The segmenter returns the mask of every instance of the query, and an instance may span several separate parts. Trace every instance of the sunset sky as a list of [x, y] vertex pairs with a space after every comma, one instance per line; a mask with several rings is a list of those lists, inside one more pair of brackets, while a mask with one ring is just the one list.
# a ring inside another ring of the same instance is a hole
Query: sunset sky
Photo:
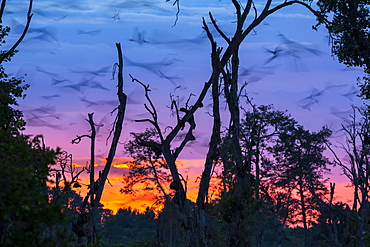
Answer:
[[[124, 90], [128, 97], [127, 111], [121, 142], [128, 141], [130, 132], [144, 130], [149, 125], [142, 123], [136, 123], [132, 120], [149, 117], [143, 106], [144, 100], [142, 87], [130, 81], [129, 74], [150, 86], [152, 98], [159, 112], [162, 127], [175, 122], [168, 108], [170, 94], [178, 95], [183, 104], [190, 93], [197, 94], [210, 75], [210, 47], [202, 27], [202, 17], [207, 18], [210, 10], [227, 35], [232, 33], [234, 26], [234, 10], [230, 0], [192, 0], [182, 1], [178, 23], [174, 27], [176, 7], [162, 0], [121, 1], [117, 0], [109, 1], [77, 0], [71, 1], [35, 0], [33, 10], [34, 14], [29, 32], [19, 47], [19, 52], [5, 68], [13, 76], [22, 76], [30, 86], [25, 100], [19, 100], [20, 109], [24, 111], [27, 127], [26, 134], [44, 134], [47, 145], [54, 148], [58, 146], [73, 154], [75, 164], [85, 164], [89, 159], [89, 141], [84, 139], [79, 145], [72, 145], [70, 141], [78, 135], [88, 134], [87, 114], [94, 112], [94, 119], [100, 126], [98, 136], [97, 158], [102, 159], [107, 155], [106, 139], [114, 119], [110, 113], [117, 105], [116, 92], [116, 76], [112, 79], [113, 66], [118, 61], [115, 43], [121, 43], [125, 60], [124, 72], [125, 78]], [[347, 68], [331, 56], [328, 35], [323, 28], [313, 32], [312, 27], [315, 23], [315, 18], [301, 6], [292, 6], [272, 15], [245, 40], [240, 52], [240, 70], [241, 82], [248, 82], [246, 89], [255, 104], [274, 104], [276, 109], [289, 111], [298, 122], [313, 131], [318, 130], [325, 124], [335, 131], [351, 112], [351, 104], [360, 105], [360, 100], [355, 96], [357, 92], [356, 79], [363, 74], [360, 70]], [[196, 189], [195, 179], [202, 172], [202, 163], [209, 140], [211, 117], [207, 114], [210, 97], [206, 97], [205, 108], [196, 114], [197, 127], [195, 134], [197, 140], [191, 144], [179, 158], [183, 165], [182, 172], [189, 175], [190, 187]], [[110, 181], [113, 186], [107, 185], [103, 201], [107, 208], [116, 209], [134, 204], [150, 206], [151, 201], [119, 194], [122, 175], [127, 173], [127, 168], [113, 167], [110, 176]], [[9, 45], [22, 33], [28, 6], [25, 0], [11, 0], [8, 4], [3, 23], [10, 26], [12, 30], [7, 41]], [[337, 200], [348, 200], [350, 190], [343, 189], [348, 182], [346, 178], [339, 175], [341, 171], [335, 170], [328, 176], [338, 184]], [[273, 60], [271, 51], [279, 48], [292, 51]], [[119, 147], [117, 157], [125, 157], [126, 153]], [[256, 8], [260, 9], [264, 1], [256, 0]], [[333, 142], [342, 138], [336, 134]]]

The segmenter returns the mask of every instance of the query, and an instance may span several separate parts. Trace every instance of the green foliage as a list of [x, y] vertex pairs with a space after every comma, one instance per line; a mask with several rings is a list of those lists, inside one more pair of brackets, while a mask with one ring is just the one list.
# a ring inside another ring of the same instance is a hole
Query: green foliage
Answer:
[[158, 141], [158, 135], [156, 130], [152, 128], [150, 128], [141, 133], [135, 133], [131, 132], [130, 135], [134, 139], [125, 143], [125, 150], [131, 154], [129, 155], [135, 159], [135, 162], [147, 161], [150, 159], [157, 160], [161, 160], [163, 164], [163, 160], [162, 153], [159, 146], [157, 149], [150, 147], [143, 146], [143, 144], [148, 143], [153, 143]]
[[149, 239], [151, 240], [146, 240], [136, 241], [132, 243], [130, 243], [126, 246], [128, 247], [140, 247], [144, 246], [149, 247], [157, 247], [158, 245], [158, 243], [153, 239]]
[[[11, 57], [13, 57], [17, 51], [18, 50], [13, 50], [15, 51], [11, 52], [8, 50], [3, 50], [1, 51], [0, 52], [0, 64], [4, 63], [2, 62], [7, 62], [11, 60]], [[0, 46], [1, 46], [6, 43], [5, 37], [9, 34], [10, 30], [10, 27], [5, 26], [5, 28], [1, 23], [0, 26]]]
[[[22, 86], [23, 79], [15, 78], [8, 78], [8, 76], [5, 72], [4, 68], [2, 64], [3, 61], [10, 61], [11, 56], [15, 54], [10, 54], [6, 51], [1, 51], [0, 58], [0, 125], [1, 129], [8, 131], [14, 132], [25, 129], [24, 128], [25, 123], [22, 118], [23, 115], [21, 111], [13, 108], [13, 107], [18, 105], [16, 98], [20, 97], [24, 98], [25, 96], [24, 91], [30, 86], [26, 84]], [[10, 27], [4, 27], [0, 24], [0, 45], [6, 42], [4, 39], [10, 30]]]
[[[253, 106], [253, 110], [245, 112], [245, 116], [240, 125], [241, 126], [240, 133], [240, 144], [244, 158], [244, 166], [246, 166], [245, 171], [252, 172], [254, 166], [256, 175], [255, 183], [258, 183], [259, 175], [259, 167], [260, 157], [265, 149], [277, 138], [278, 134], [284, 131], [288, 128], [297, 123], [287, 112], [275, 110], [272, 105], [262, 105], [260, 106]], [[233, 163], [234, 158], [231, 151], [232, 147], [230, 138], [226, 132], [221, 145], [221, 157], [224, 170], [223, 175], [229, 189], [233, 187], [233, 174], [236, 172]]]
[[[282, 192], [291, 193], [296, 190], [299, 199], [300, 210], [306, 210], [301, 214], [318, 210], [318, 205], [321, 197], [327, 192], [323, 175], [329, 171], [327, 165], [330, 164], [327, 158], [323, 154], [327, 141], [331, 134], [331, 130], [324, 128], [316, 133], [312, 133], [307, 130], [304, 130], [302, 126], [297, 125], [286, 132], [281, 132], [273, 147], [268, 148], [269, 152], [272, 154], [273, 158], [265, 158], [263, 165], [264, 175], [266, 182], [276, 186], [275, 190]], [[290, 217], [291, 223], [296, 223], [296, 217]], [[309, 222], [302, 222], [305, 224]]]
[[15, 136], [0, 129], [0, 183], [3, 187], [0, 191], [0, 246], [57, 246], [65, 240], [58, 226], [59, 223], [65, 221], [65, 212], [68, 210], [63, 210], [61, 204], [57, 203], [49, 202], [46, 183], [49, 172], [49, 165], [54, 163], [54, 158], [57, 152], [45, 147], [40, 136], [31, 139], [28, 137], [20, 135]]
[[324, 128], [316, 133], [306, 130], [295, 121], [287, 112], [275, 110], [272, 106], [252, 106], [252, 111], [245, 111], [245, 119], [241, 122], [240, 139], [246, 175], [249, 179], [241, 190], [244, 194], [235, 193], [237, 186], [236, 171], [229, 138], [226, 133], [221, 146], [221, 155], [224, 169], [221, 176], [222, 185], [221, 199], [216, 202], [213, 208], [213, 213], [220, 223], [219, 228], [215, 231], [220, 232], [218, 241], [224, 241], [233, 225], [235, 214], [242, 214], [243, 223], [237, 225], [243, 229], [244, 242], [254, 246], [271, 246], [282, 244], [286, 246], [297, 246], [302, 243], [302, 238], [298, 241], [289, 238], [284, 229], [289, 221], [293, 224], [302, 223], [302, 214], [305, 213], [307, 223], [311, 223], [308, 219], [317, 217], [320, 207], [321, 199], [327, 192], [323, 175], [329, 171], [328, 167], [330, 163], [327, 158], [323, 156], [323, 152], [326, 148], [326, 144], [331, 134], [330, 129]]
[[157, 200], [162, 201], [163, 199], [169, 192], [168, 188], [164, 187], [172, 180], [168, 170], [168, 166], [161, 152], [160, 147], [157, 148], [149, 146], [143, 146], [144, 143], [153, 143], [157, 141], [158, 135], [154, 129], [147, 129], [141, 133], [130, 133], [133, 139], [125, 143], [124, 147], [125, 149], [133, 159], [132, 162], [128, 163], [129, 169], [129, 174], [124, 176], [124, 186], [121, 190], [122, 193], [135, 195], [139, 191], [157, 191]]
[[[66, 246], [70, 240], [66, 234], [66, 228], [68, 208], [64, 208], [59, 200], [50, 200], [48, 192], [47, 179], [50, 174], [50, 165], [55, 163], [55, 157], [60, 150], [53, 150], [45, 146], [42, 136], [31, 138], [20, 133], [24, 128], [25, 124], [22, 112], [14, 107], [18, 106], [17, 98], [25, 98], [24, 91], [30, 86], [22, 84], [24, 79], [9, 78], [4, 69], [2, 63], [9, 61], [15, 53], [4, 50], [0, 52], [0, 184], [2, 188], [0, 192], [0, 246]], [[0, 25], [0, 44], [4, 44], [10, 28]]]
[[349, 66], [361, 66], [370, 67], [370, 38], [369, 34], [370, 26], [370, 12], [369, 8], [370, 0], [321, 0], [317, 2], [321, 15], [318, 19], [318, 25], [324, 23], [330, 34], [333, 42], [332, 51], [334, 55], [338, 57], [339, 61]]
[[358, 78], [358, 83], [357, 83], [360, 88], [360, 93], [358, 96], [365, 100], [365, 104], [367, 107], [367, 112], [369, 115], [370, 111], [370, 107], [369, 103], [370, 97], [370, 68], [365, 68], [365, 74], [362, 78]]
[[314, 225], [312, 229], [312, 242], [319, 243], [323, 246], [329, 246], [330, 242], [337, 238], [338, 243], [343, 243], [348, 242], [349, 228], [350, 224], [349, 224], [351, 212], [348, 205], [342, 202], [338, 202], [333, 205], [326, 205], [324, 209], [322, 210], [317, 222]]
[[25, 123], [22, 118], [23, 115], [21, 111], [13, 108], [13, 106], [18, 106], [16, 98], [19, 97], [23, 97], [27, 96], [22, 92], [28, 88], [28, 85], [20, 85], [24, 80], [14, 78], [8, 79], [4, 71], [4, 68], [0, 66], [0, 78], [2, 78], [0, 81], [0, 125], [2, 129], [13, 132], [15, 131], [24, 130]]
[[332, 43], [332, 54], [336, 56], [340, 62], [348, 66], [356, 66], [363, 67], [365, 75], [359, 83], [359, 85], [361, 92], [359, 96], [364, 98], [366, 100], [370, 100], [370, 88], [369, 84], [370, 68], [370, 7], [369, 9], [370, 1], [368, 0], [319, 0], [317, 4], [319, 7], [318, 24], [313, 28], [317, 28], [320, 24], [324, 24], [329, 32]]
[[151, 245], [141, 245], [138, 243], [151, 243], [156, 238], [157, 220], [153, 211], [148, 208], [144, 213], [140, 213], [136, 210], [132, 210], [130, 207], [126, 209], [119, 209], [116, 215], [110, 215], [104, 219], [104, 225], [103, 229], [104, 235], [102, 239], [105, 244], [130, 244], [127, 246], [153, 246]]

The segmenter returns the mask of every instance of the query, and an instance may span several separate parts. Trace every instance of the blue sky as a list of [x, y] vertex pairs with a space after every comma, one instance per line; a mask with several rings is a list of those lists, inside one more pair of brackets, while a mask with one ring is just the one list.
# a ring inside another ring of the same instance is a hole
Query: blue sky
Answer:
[[[178, 95], [183, 104], [190, 93], [197, 94], [210, 75], [210, 47], [202, 28], [202, 16], [207, 18], [210, 10], [226, 34], [231, 34], [234, 27], [234, 9], [230, 2], [225, 0], [181, 1], [181, 10], [177, 24], [173, 26], [177, 9], [165, 0], [139, 1], [41, 1], [35, 0], [34, 5], [34, 15], [29, 32], [19, 48], [19, 52], [6, 67], [13, 76], [25, 76], [26, 82], [31, 85], [26, 99], [19, 102], [28, 122], [26, 134], [43, 134], [48, 145], [54, 147], [59, 146], [79, 157], [89, 157], [87, 139], [78, 145], [70, 145], [71, 140], [76, 136], [87, 133], [89, 127], [86, 121], [87, 113], [94, 112], [95, 121], [104, 125], [99, 130], [98, 155], [105, 156], [107, 151], [105, 141], [113, 119], [110, 115], [116, 104], [116, 80], [112, 80], [112, 68], [117, 59], [115, 43], [120, 42], [125, 56], [125, 90], [129, 98], [122, 141], [127, 140], [131, 131], [144, 130], [148, 125], [131, 121], [148, 116], [143, 106], [144, 100], [142, 87], [130, 81], [129, 74], [150, 85], [152, 97], [160, 112], [160, 121], [164, 126], [175, 121], [168, 108], [170, 94]], [[356, 78], [362, 74], [361, 70], [349, 69], [339, 63], [330, 54], [328, 35], [323, 28], [313, 32], [312, 27], [315, 23], [315, 18], [301, 6], [291, 6], [271, 16], [246, 39], [240, 50], [241, 83], [249, 82], [246, 89], [255, 104], [274, 104], [278, 110], [287, 110], [303, 125], [312, 130], [319, 130], [324, 124], [336, 130], [350, 111], [351, 104], [361, 104], [356, 96]], [[203, 158], [209, 138], [210, 118], [205, 108], [196, 114], [197, 128], [197, 140], [185, 153], [186, 157]], [[27, 11], [27, 1], [10, 0], [3, 22], [13, 28], [8, 41], [9, 45], [20, 35]], [[275, 48], [290, 52], [269, 61]], [[257, 10], [261, 8], [264, 1], [256, 1]], [[125, 155], [119, 150], [118, 155]]]

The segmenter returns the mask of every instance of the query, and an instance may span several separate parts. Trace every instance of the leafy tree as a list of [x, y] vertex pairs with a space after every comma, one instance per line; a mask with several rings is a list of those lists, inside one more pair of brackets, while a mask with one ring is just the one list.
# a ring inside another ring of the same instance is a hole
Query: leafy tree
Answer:
[[[23, 32], [21, 36], [13, 45], [9, 50], [4, 50], [0, 51], [0, 125], [1, 129], [15, 133], [19, 131], [24, 129], [25, 123], [21, 116], [23, 116], [22, 112], [13, 107], [18, 105], [16, 98], [22, 97], [23, 99], [25, 96], [24, 91], [30, 86], [26, 84], [20, 85], [24, 82], [22, 78], [17, 78], [13, 77], [11, 78], [6, 74], [2, 63], [10, 61], [12, 56], [17, 52], [16, 48], [24, 38], [29, 26], [32, 16], [31, 12], [32, 8], [32, 0], [30, 0], [27, 18], [27, 22]], [[2, 24], [2, 18], [6, 4], [6, 0], [3, 0], [0, 9], [0, 46], [6, 42], [5, 38], [10, 33], [10, 27], [4, 26]]]
[[[108, 216], [104, 218], [103, 232], [105, 232], [103, 239], [102, 239], [105, 244], [132, 244], [139, 241], [147, 241], [151, 239], [155, 239], [156, 235], [157, 224], [157, 220], [154, 213], [151, 209], [147, 208], [145, 212], [141, 213], [134, 209], [130, 208], [124, 209], [119, 209], [117, 214]], [[141, 246], [147, 246], [146, 244]]]
[[306, 231], [305, 243], [308, 243], [307, 229], [318, 219], [314, 216], [319, 212], [323, 196], [327, 193], [327, 189], [325, 185], [323, 175], [329, 171], [327, 165], [330, 164], [329, 160], [323, 155], [326, 145], [331, 134], [330, 130], [323, 127], [320, 131], [312, 133], [299, 125], [294, 125], [292, 128], [285, 132], [280, 133], [273, 146], [268, 148], [269, 151], [273, 157], [266, 158], [263, 167], [265, 175], [269, 182], [276, 186], [274, 189], [283, 192], [290, 198], [295, 197], [294, 192], [296, 193], [296, 202], [295, 209], [299, 209], [299, 215], [295, 215], [296, 211], [289, 211], [289, 219], [292, 224], [300, 223]]
[[338, 0], [334, 1], [328, 0], [319, 0], [318, 5], [320, 14], [317, 19], [318, 23], [315, 28], [322, 24], [329, 30], [332, 47], [332, 54], [336, 56], [340, 62], [348, 66], [358, 66], [364, 68], [365, 76], [359, 82], [362, 97], [367, 100], [370, 100], [370, 86], [369, 82], [370, 68], [370, 36], [369, 32], [370, 28], [370, 15], [369, 0]]
[[2, 186], [0, 193], [0, 245], [5, 246], [54, 246], [63, 245], [68, 239], [62, 237], [63, 229], [54, 229], [58, 224], [66, 220], [66, 215], [62, 209], [62, 205], [57, 202], [50, 202], [48, 197], [47, 182], [50, 169], [49, 165], [54, 163], [54, 159], [57, 152], [46, 147], [43, 142], [42, 138], [38, 136], [32, 139], [26, 136], [18, 135], [15, 136], [0, 129], [0, 183]]
[[[50, 200], [47, 183], [50, 175], [50, 166], [55, 163], [55, 159], [60, 150], [53, 150], [46, 146], [41, 136], [30, 137], [22, 135], [22, 130], [24, 130], [25, 122], [22, 118], [22, 112], [14, 108], [18, 106], [17, 98], [25, 98], [24, 92], [29, 86], [23, 84], [23, 78], [9, 78], [4, 69], [3, 63], [10, 61], [17, 51], [16, 49], [26, 35], [32, 16], [32, 0], [30, 0], [27, 15], [27, 21], [22, 34], [9, 50], [1, 50], [0, 55], [0, 184], [2, 188], [0, 192], [0, 246], [64, 246], [68, 244], [69, 240], [64, 228], [60, 228], [60, 223], [67, 222], [67, 208], [63, 208], [62, 204], [56, 200]], [[7, 2], [3, 0], [0, 7], [0, 44], [4, 44], [10, 28], [2, 25], [2, 19]]]
[[[365, 72], [365, 76], [363, 76], [362, 80], [360, 79], [358, 79], [358, 83], [360, 87], [360, 92], [359, 96], [366, 100], [370, 100], [370, 73], [369, 69], [366, 69]], [[369, 108], [370, 106], [368, 106], [368, 110], [369, 112]]]
[[3, 67], [1, 65], [0, 70], [0, 78], [4, 78], [0, 80], [0, 121], [1, 129], [5, 131], [12, 131], [16, 132], [24, 129], [25, 123], [22, 117], [23, 115], [21, 111], [13, 108], [13, 107], [18, 105], [16, 98], [21, 97], [26, 97], [23, 93], [28, 87], [28, 85], [21, 85], [23, 82], [23, 80], [14, 78], [8, 79]]
[[320, 0], [317, 4], [321, 15], [318, 15], [318, 23], [316, 27], [321, 24], [324, 24], [329, 31], [332, 42], [332, 49], [333, 55], [337, 56], [340, 62], [341, 62], [348, 66], [364, 66], [365, 68], [369, 68], [370, 62], [369, 58], [370, 56], [370, 39], [369, 35], [370, 21], [369, 16], [370, 12], [369, 7], [370, 1], [366, 0], [339, 0], [335, 1], [327, 0]]
[[351, 211], [348, 205], [342, 202], [337, 202], [335, 203], [329, 203], [327, 210], [321, 210], [319, 217], [316, 223], [313, 223], [312, 232], [312, 239], [313, 244], [319, 244], [332, 247], [336, 247], [343, 246], [342, 243], [347, 243], [351, 242], [350, 232], [349, 230], [350, 220], [348, 216], [351, 215]]
[[220, 201], [220, 214], [223, 216], [226, 223], [230, 223], [232, 216], [230, 210], [237, 205], [245, 210], [249, 216], [245, 218], [245, 226], [253, 226], [253, 229], [249, 229], [249, 237], [246, 230], [240, 229], [239, 235], [243, 232], [246, 239], [252, 239], [252, 236], [256, 236], [256, 242], [261, 242], [264, 229], [263, 218], [268, 215], [271, 216], [268, 212], [274, 210], [268, 206], [272, 199], [270, 195], [266, 193], [266, 189], [262, 186], [265, 186], [261, 180], [261, 162], [266, 151], [266, 148], [272, 145], [274, 139], [286, 129], [296, 123], [286, 112], [275, 110], [271, 105], [267, 106], [256, 106], [247, 98], [248, 103], [251, 105], [251, 110], [245, 110], [245, 116], [241, 122], [240, 127], [240, 144], [243, 160], [243, 164], [246, 176], [250, 176], [250, 183], [246, 184], [247, 196], [242, 196], [234, 195], [235, 185], [237, 183], [235, 175], [236, 172], [234, 162], [231, 140], [229, 131], [225, 131], [224, 137], [220, 148], [221, 160], [223, 169], [221, 177], [222, 184], [223, 189]]
[[[160, 201], [168, 200], [169, 192], [167, 188], [171, 181], [168, 171], [168, 167], [159, 149], [142, 145], [146, 142], [154, 142], [157, 135], [155, 129], [148, 129], [142, 133], [131, 133], [132, 138], [134, 139], [125, 143], [125, 149], [134, 160], [126, 164], [129, 166], [129, 174], [124, 176], [124, 181], [125, 186], [121, 190], [121, 192], [132, 194], [134, 194], [138, 191], [149, 190], [147, 191], [157, 190], [156, 199]], [[138, 189], [138, 185], [141, 185]]]

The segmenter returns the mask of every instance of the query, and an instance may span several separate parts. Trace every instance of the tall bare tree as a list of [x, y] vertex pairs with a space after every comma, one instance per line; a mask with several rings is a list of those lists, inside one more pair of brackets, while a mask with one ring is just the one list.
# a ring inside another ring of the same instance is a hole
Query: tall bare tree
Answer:
[[[356, 215], [351, 216], [355, 222], [354, 226], [351, 233], [357, 236], [356, 242], [363, 238], [366, 232], [365, 228], [366, 228], [369, 217], [368, 213], [370, 209], [369, 201], [370, 163], [369, 157], [370, 152], [369, 121], [369, 113], [367, 109], [359, 107], [353, 107], [353, 113], [350, 119], [345, 122], [341, 127], [341, 132], [345, 133], [345, 142], [339, 144], [342, 149], [345, 153], [346, 157], [342, 158], [335, 152], [331, 146], [329, 146], [335, 158], [334, 163], [340, 167], [353, 186], [353, 197], [352, 212], [358, 212], [358, 216]], [[365, 243], [360, 242], [359, 246], [365, 246]]]
[[113, 128], [111, 132], [113, 135], [108, 156], [106, 159], [106, 163], [103, 169], [99, 174], [97, 180], [96, 178], [94, 169], [95, 161], [95, 138], [96, 134], [95, 127], [96, 125], [93, 119], [93, 113], [88, 114], [88, 121], [91, 128], [91, 134], [78, 136], [71, 142], [78, 143], [85, 137], [89, 138], [91, 142], [91, 147], [90, 154], [91, 154], [89, 171], [90, 175], [90, 184], [88, 187], [88, 192], [83, 202], [81, 212], [78, 217], [77, 221], [73, 225], [73, 230], [79, 238], [79, 243], [82, 243], [83, 237], [87, 237], [87, 242], [94, 243], [96, 239], [96, 228], [95, 223], [98, 216], [98, 209], [108, 175], [113, 162], [121, 134], [126, 109], [127, 97], [123, 90], [123, 57], [120, 43], [116, 43], [116, 46], [118, 54], [118, 63], [114, 64], [118, 68], [117, 85], [117, 96], [120, 104], [111, 112], [117, 111]]
[[[232, 0], [236, 13], [235, 33], [229, 38], [218, 25], [213, 15], [209, 13], [210, 23], [226, 43], [226, 47], [220, 47], [210, 30], [207, 22], [203, 18], [203, 27], [209, 39], [211, 47], [212, 72], [208, 81], [204, 84], [203, 88], [191, 105], [187, 102], [186, 106], [180, 106], [173, 102], [173, 108], [177, 117], [177, 123], [173, 126], [166, 128], [167, 132], [163, 130], [158, 122], [158, 114], [154, 105], [149, 96], [150, 88], [136, 78], [131, 79], [144, 87], [146, 96], [149, 104], [144, 106], [151, 115], [151, 119], [142, 119], [137, 122], [149, 122], [157, 132], [159, 138], [159, 142], [147, 142], [143, 140], [141, 144], [156, 149], [162, 153], [166, 160], [174, 183], [177, 189], [172, 201], [177, 203], [185, 231], [192, 246], [212, 246], [209, 226], [207, 222], [207, 216], [206, 203], [212, 169], [219, 155], [218, 146], [220, 142], [220, 134], [221, 118], [219, 110], [221, 90], [226, 99], [230, 117], [230, 123], [229, 127], [234, 161], [233, 165], [236, 169], [235, 195], [241, 198], [248, 194], [248, 185], [250, 181], [250, 175], [243, 158], [239, 140], [240, 136], [240, 106], [239, 101], [240, 91], [238, 75], [239, 71], [239, 49], [245, 38], [249, 34], [264, 20], [270, 15], [283, 8], [295, 4], [302, 5], [314, 14], [318, 14], [310, 5], [303, 1], [286, 1], [277, 5], [273, 5], [271, 0], [267, 1], [262, 9], [258, 10], [252, 0], [250, 0], [245, 4]], [[213, 129], [200, 182], [195, 210], [191, 210], [188, 205], [183, 180], [176, 165], [176, 160], [187, 144], [195, 138], [193, 131], [196, 127], [195, 113], [203, 106], [203, 101], [210, 87], [212, 92], [213, 107], [212, 111], [213, 123]], [[243, 206], [239, 205], [234, 213], [231, 227], [232, 231], [229, 246], [241, 246], [239, 228], [243, 218]], [[174, 140], [183, 130], [187, 131], [177, 148], [173, 148]], [[249, 16], [253, 17], [247, 20]]]
[[[141, 119], [137, 122], [149, 122], [156, 131], [160, 140], [156, 141], [149, 141], [141, 140], [141, 144], [162, 153], [168, 165], [176, 192], [171, 201], [177, 205], [181, 222], [192, 246], [212, 246], [207, 219], [207, 198], [213, 166], [219, 158], [219, 152], [221, 117], [219, 111], [220, 97], [225, 96], [230, 122], [228, 127], [229, 131], [230, 149], [232, 159], [230, 163], [235, 169], [234, 179], [235, 183], [234, 196], [241, 199], [236, 201], [235, 209], [231, 218], [229, 246], [247, 246], [249, 241], [243, 242], [239, 229], [243, 229], [241, 223], [246, 216], [244, 208], [252, 194], [252, 181], [253, 177], [251, 173], [250, 164], [243, 159], [243, 151], [239, 141], [241, 136], [240, 129], [240, 97], [242, 88], [239, 84], [239, 50], [245, 38], [261, 23], [269, 16], [279, 10], [292, 5], [301, 5], [317, 17], [319, 24], [324, 24], [330, 30], [331, 23], [327, 15], [334, 9], [326, 8], [327, 1], [319, 1], [319, 6], [317, 11], [312, 7], [310, 1], [293, 0], [275, 4], [271, 0], [267, 0], [262, 8], [258, 8], [252, 0], [242, 2], [231, 0], [235, 10], [235, 31], [230, 37], [221, 29], [213, 15], [209, 13], [210, 24], [216, 30], [222, 41], [218, 42], [215, 37], [210, 31], [209, 25], [203, 18], [203, 26], [211, 44], [212, 74], [195, 100], [188, 100], [185, 106], [179, 106], [175, 100], [171, 104], [177, 118], [175, 125], [166, 127], [164, 131], [158, 121], [158, 113], [149, 96], [150, 89], [147, 85], [132, 76], [132, 80], [138, 82], [143, 86], [148, 103], [145, 107], [151, 115], [150, 119]], [[176, 161], [187, 144], [197, 138], [192, 131], [196, 128], [196, 113], [203, 105], [204, 97], [211, 88], [212, 93], [213, 107], [212, 111], [213, 123], [212, 132], [199, 187], [197, 201], [194, 210], [190, 209], [187, 199], [185, 182], [176, 165]], [[174, 148], [175, 138], [181, 135], [184, 137], [178, 146]], [[355, 12], [366, 13], [355, 8], [352, 8]], [[179, 6], [180, 1], [173, 1]], [[351, 22], [344, 18], [347, 24]], [[226, 44], [222, 48], [221, 44]]]

